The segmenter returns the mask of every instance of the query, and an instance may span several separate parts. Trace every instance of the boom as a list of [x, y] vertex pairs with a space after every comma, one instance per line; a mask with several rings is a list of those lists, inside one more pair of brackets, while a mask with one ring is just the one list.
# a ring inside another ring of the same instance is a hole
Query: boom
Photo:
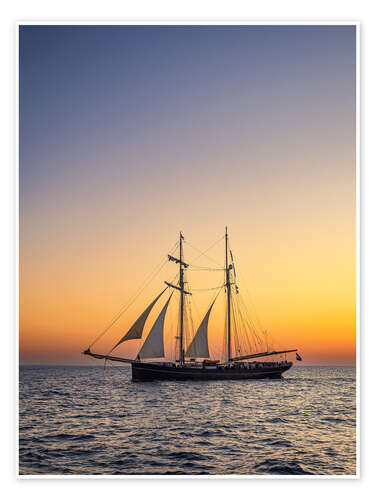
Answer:
[[130, 359], [112, 356], [108, 355], [96, 354], [91, 352], [90, 349], [88, 349], [82, 353], [85, 355], [88, 355], [94, 358], [99, 359], [103, 359], [112, 361], [116, 361], [126, 363], [131, 363], [137, 360], [131, 359]]
[[254, 358], [279, 354], [287, 353], [291, 352], [295, 352], [298, 350], [296, 349], [292, 349], [294, 350], [274, 351], [253, 354], [252, 354], [236, 357], [230, 359], [230, 361], [237, 361]]

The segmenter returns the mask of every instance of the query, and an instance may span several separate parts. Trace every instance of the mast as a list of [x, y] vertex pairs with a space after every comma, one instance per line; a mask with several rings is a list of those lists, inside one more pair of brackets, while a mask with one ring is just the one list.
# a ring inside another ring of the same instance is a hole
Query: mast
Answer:
[[228, 236], [227, 227], [226, 225], [225, 240], [225, 257], [226, 279], [226, 283], [225, 285], [227, 289], [227, 350], [227, 357], [229, 362], [231, 358], [231, 306], [230, 308], [231, 302], [231, 292], [230, 273], [230, 269], [228, 263]]
[[179, 282], [180, 290], [180, 334], [179, 357], [179, 361], [181, 365], [184, 363], [183, 338], [183, 330], [184, 308], [184, 269], [185, 267], [183, 263], [183, 251], [182, 246], [183, 236], [180, 230], [180, 240], [179, 244], [180, 256], [179, 260], [180, 270], [180, 278]]
[[182, 242], [184, 238], [180, 230], [179, 245], [179, 259], [169, 254], [167, 259], [179, 265], [179, 281], [178, 286], [175, 285], [166, 281], [165, 280], [165, 284], [169, 287], [176, 289], [180, 291], [180, 333], [177, 339], [179, 339], [179, 358], [178, 360], [180, 364], [184, 363], [183, 335], [184, 319], [184, 295], [191, 295], [190, 292], [185, 290], [184, 271], [189, 265], [183, 261], [183, 253]]

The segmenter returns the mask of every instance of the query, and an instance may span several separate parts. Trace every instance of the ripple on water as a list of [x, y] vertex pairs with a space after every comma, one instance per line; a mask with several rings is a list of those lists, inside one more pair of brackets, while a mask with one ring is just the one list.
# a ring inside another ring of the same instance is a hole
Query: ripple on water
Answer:
[[180, 383], [172, 382], [141, 384], [131, 383], [128, 367], [110, 367], [104, 372], [102, 367], [20, 367], [19, 461], [21, 474], [231, 474], [300, 475], [323, 474], [355, 474], [356, 464], [355, 421], [355, 369], [350, 367], [294, 367], [281, 381], [229, 381]]

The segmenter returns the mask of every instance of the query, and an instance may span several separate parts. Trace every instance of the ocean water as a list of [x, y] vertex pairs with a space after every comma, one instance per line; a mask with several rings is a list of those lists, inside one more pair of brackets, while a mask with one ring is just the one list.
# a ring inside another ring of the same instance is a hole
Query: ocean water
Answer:
[[355, 367], [294, 367], [284, 375], [283, 380], [132, 383], [128, 366], [94, 367], [61, 367], [20, 367], [19, 472], [26, 475], [147, 474], [231, 474], [270, 475], [278, 474], [307, 475], [356, 474], [356, 430]]

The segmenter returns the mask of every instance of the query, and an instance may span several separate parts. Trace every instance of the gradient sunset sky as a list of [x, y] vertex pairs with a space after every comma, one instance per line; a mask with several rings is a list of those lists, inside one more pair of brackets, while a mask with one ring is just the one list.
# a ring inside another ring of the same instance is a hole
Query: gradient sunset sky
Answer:
[[[93, 364], [80, 354], [128, 300], [175, 243], [181, 229], [190, 244], [202, 250], [223, 236], [226, 225], [242, 282], [239, 287], [245, 302], [282, 348], [298, 348], [306, 364], [355, 364], [355, 118], [356, 26], [20, 26], [20, 364]], [[109, 350], [177, 269], [170, 262], [102, 342], [100, 348]], [[212, 317], [209, 334], [215, 353], [222, 344], [223, 320], [219, 312]], [[196, 293], [195, 319], [199, 322], [213, 294]], [[222, 263], [224, 252], [223, 240], [211, 250], [213, 259]], [[192, 285], [201, 286], [206, 277], [191, 272]], [[186, 260], [197, 258], [197, 252], [186, 244]], [[208, 287], [221, 277], [208, 272]], [[127, 347], [120, 347], [117, 355], [128, 354]]]

